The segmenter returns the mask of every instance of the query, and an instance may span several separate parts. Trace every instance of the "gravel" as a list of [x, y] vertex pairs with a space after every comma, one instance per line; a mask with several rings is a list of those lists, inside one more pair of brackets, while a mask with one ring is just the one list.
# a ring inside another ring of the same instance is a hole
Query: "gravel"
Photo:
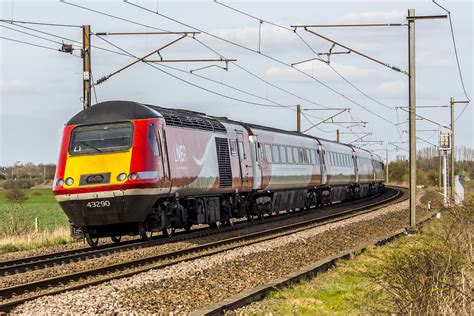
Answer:
[[[331, 255], [385, 235], [408, 224], [407, 201], [374, 212], [331, 224], [306, 230], [301, 232], [229, 251], [208, 257], [178, 264], [162, 269], [141, 273], [129, 278], [116, 280], [88, 288], [30, 301], [18, 307], [14, 312], [21, 313], [94, 313], [136, 312], [145, 313], [185, 313], [205, 306], [298, 270], [311, 263]], [[424, 216], [421, 210], [418, 215]]]
[[[190, 248], [196, 245], [216, 241], [225, 238], [234, 237], [283, 225], [293, 223], [323, 215], [334, 213], [340, 210], [339, 206], [329, 207], [316, 212], [300, 213], [300, 216], [284, 218], [277, 222], [262, 223], [254, 226], [238, 229], [223, 233], [194, 239], [187, 241], [163, 244], [151, 247], [120, 252], [105, 256], [78, 262], [72, 262], [45, 269], [34, 270], [18, 274], [6, 276], [0, 276], [0, 288], [4, 288], [12, 286], [48, 278], [55, 277], [61, 274], [71, 273], [107, 266], [113, 263], [117, 263], [180, 250]], [[365, 202], [351, 204], [355, 206]], [[374, 201], [380, 197], [373, 198]]]

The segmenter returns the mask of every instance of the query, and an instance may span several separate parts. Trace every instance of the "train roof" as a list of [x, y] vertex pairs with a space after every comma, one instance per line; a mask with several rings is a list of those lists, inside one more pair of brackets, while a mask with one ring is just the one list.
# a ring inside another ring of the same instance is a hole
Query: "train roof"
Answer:
[[107, 123], [127, 120], [160, 117], [164, 118], [167, 125], [225, 133], [226, 129], [222, 122], [226, 122], [243, 126], [248, 130], [257, 129], [273, 132], [314, 139], [320, 143], [320, 141], [328, 142], [350, 147], [362, 151], [371, 152], [364, 149], [350, 145], [310, 135], [295, 131], [290, 131], [272, 127], [234, 120], [224, 117], [211, 116], [204, 113], [190, 110], [169, 108], [153, 105], [140, 103], [132, 101], [117, 101], [111, 101], [101, 102], [79, 112], [68, 121], [65, 125], [83, 125]]
[[161, 115], [149, 107], [137, 102], [127, 101], [106, 101], [87, 108], [81, 111], [71, 118], [65, 125], [75, 125], [79, 124], [83, 125], [107, 123], [135, 119], [140, 119], [157, 117], [161, 117]]

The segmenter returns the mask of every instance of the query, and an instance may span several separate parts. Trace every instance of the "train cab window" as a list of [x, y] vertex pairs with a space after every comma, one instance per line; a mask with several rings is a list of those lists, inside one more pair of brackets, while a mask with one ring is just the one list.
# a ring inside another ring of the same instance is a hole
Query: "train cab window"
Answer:
[[288, 161], [287, 160], [286, 147], [284, 146], [279, 146], [280, 153], [281, 163], [286, 164]]
[[148, 131], [148, 137], [154, 156], [156, 157], [160, 156], [160, 151], [159, 149], [158, 142], [155, 131], [155, 127], [154, 124], [149, 124]]
[[298, 149], [294, 147], [292, 148], [293, 154], [293, 158], [295, 163], [298, 164], [299, 162], [299, 160]]
[[122, 123], [118, 123], [86, 126], [79, 126], [73, 129], [70, 142], [69, 154], [73, 155], [94, 154], [106, 152], [115, 152], [129, 150], [132, 144], [133, 132], [133, 125], [129, 122]]
[[272, 163], [273, 162], [272, 155], [271, 145], [267, 144], [264, 144], [264, 148], [267, 160], [268, 163]]
[[236, 140], [230, 140], [230, 147], [231, 155], [234, 156], [237, 154], [237, 144]]
[[276, 163], [280, 163], [279, 148], [279, 146], [277, 145], [272, 145], [273, 162]]

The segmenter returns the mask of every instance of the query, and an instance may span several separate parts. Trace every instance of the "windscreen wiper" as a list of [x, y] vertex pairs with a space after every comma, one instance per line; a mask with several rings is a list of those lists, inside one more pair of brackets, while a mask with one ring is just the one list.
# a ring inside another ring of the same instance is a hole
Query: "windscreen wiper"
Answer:
[[98, 152], [102, 153], [103, 151], [99, 149], [98, 148], [91, 145], [83, 141], [77, 141], [77, 142], [86, 146], [92, 149], [93, 149]]

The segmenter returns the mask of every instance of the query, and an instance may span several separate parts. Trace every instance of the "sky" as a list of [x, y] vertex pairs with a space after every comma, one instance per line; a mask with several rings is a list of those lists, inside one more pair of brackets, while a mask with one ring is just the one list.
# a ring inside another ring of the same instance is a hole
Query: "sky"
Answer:
[[[151, 10], [147, 11], [122, 1], [46, 0], [41, 1], [3, 0], [1, 4], [0, 19], [78, 25], [90, 24], [92, 33], [109, 32], [153, 32], [156, 28], [177, 32], [198, 29], [207, 32], [185, 38], [161, 51], [163, 59], [213, 59], [223, 57], [238, 60], [229, 64], [226, 71], [223, 62], [153, 64], [155, 68], [146, 63], [139, 63], [115, 75], [95, 88], [97, 101], [128, 100], [169, 107], [195, 110], [218, 116], [291, 130], [296, 130], [296, 103], [303, 109], [302, 131], [338, 112], [326, 108], [351, 108], [334, 118], [334, 122], [354, 122], [337, 124], [321, 123], [307, 133], [327, 139], [336, 139], [336, 129], [340, 130], [341, 142], [349, 143], [368, 133], [360, 145], [382, 155], [389, 149], [389, 160], [408, 153], [407, 115], [403, 107], [408, 106], [408, 76], [353, 53], [332, 55], [329, 64], [316, 60], [296, 65], [292, 68], [290, 64], [314, 58], [330, 49], [332, 44], [300, 28], [296, 33], [291, 30], [290, 25], [306, 24], [406, 23], [407, 9], [414, 8], [417, 15], [438, 15], [446, 13], [430, 1], [221, 1], [221, 3], [249, 14], [255, 19], [212, 1], [128, 1]], [[16, 162], [56, 163], [64, 123], [82, 109], [82, 63], [79, 44], [71, 55], [57, 51], [61, 43], [82, 42], [82, 30], [78, 27], [59, 27], [25, 24], [0, 23], [0, 161], [0, 165], [10, 165]], [[445, 106], [433, 108], [418, 107], [417, 114], [443, 125], [450, 125], [449, 99], [466, 100], [458, 72], [448, 19], [440, 20], [417, 20], [416, 25], [416, 106]], [[318, 28], [313, 30], [354, 50], [359, 51], [386, 64], [408, 71], [407, 26], [384, 27]], [[134, 58], [99, 49], [104, 48], [141, 57], [176, 39], [177, 35], [149, 35], [92, 37], [91, 61], [94, 80], [105, 76], [132, 62]], [[439, 4], [450, 10], [462, 74], [467, 95], [472, 98], [473, 42], [473, 6], [471, 1], [454, 1], [438, 0]], [[473, 110], [470, 104], [455, 123], [456, 145], [473, 147]], [[418, 149], [436, 144], [439, 126], [424, 120], [417, 120]], [[12, 41], [5, 38], [41, 45], [48, 48], [35, 47]], [[465, 106], [458, 103], [455, 107], [457, 117]], [[344, 48], [336, 46], [332, 52], [345, 52]], [[106, 16], [74, 5], [112, 15]], [[111, 16], [141, 23], [134, 24]], [[367, 122], [364, 128], [355, 122]], [[43, 37], [39, 39], [21, 31]]]

